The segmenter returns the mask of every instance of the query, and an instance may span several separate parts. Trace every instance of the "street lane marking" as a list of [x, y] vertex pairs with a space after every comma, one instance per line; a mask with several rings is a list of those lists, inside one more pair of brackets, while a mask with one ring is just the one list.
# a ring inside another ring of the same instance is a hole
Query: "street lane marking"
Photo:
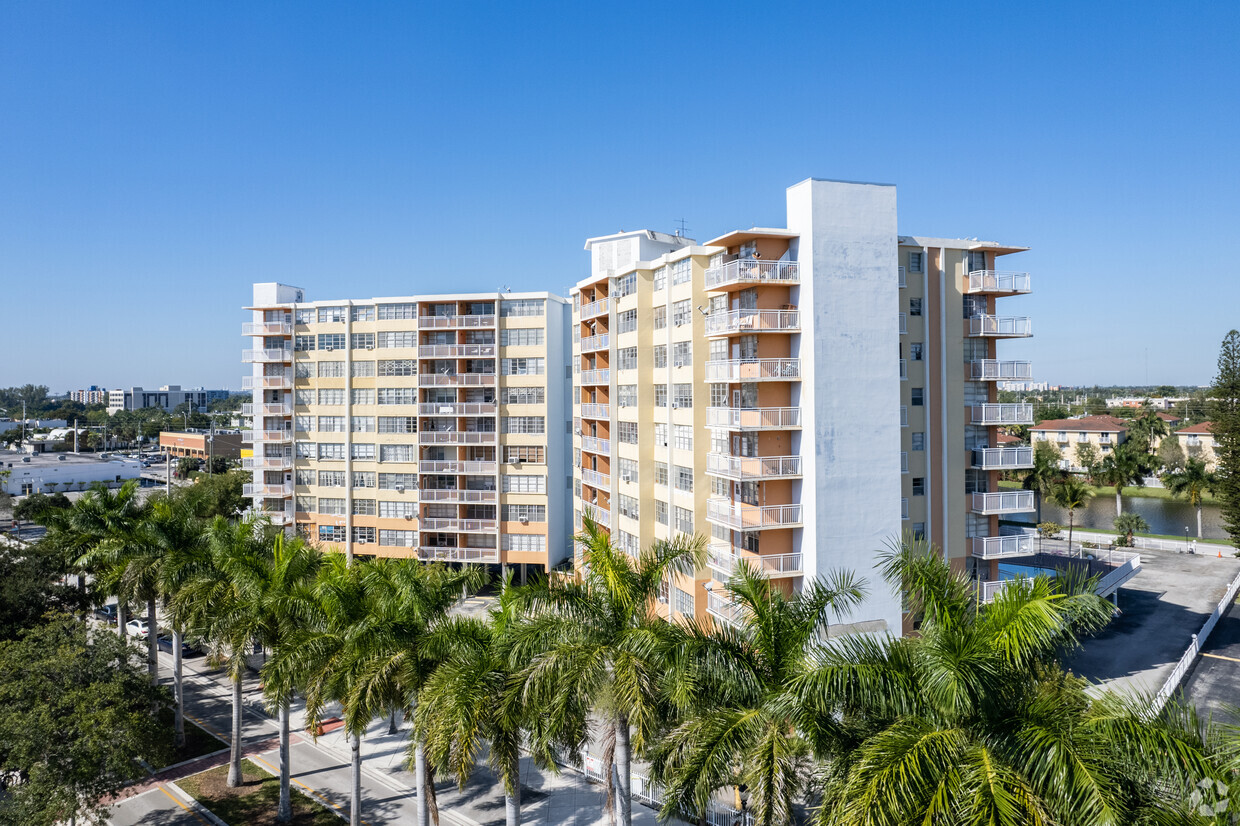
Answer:
[[1208, 657], [1240, 663], [1240, 658], [1236, 658], [1223, 655], [1215, 654], [1202, 651], [1201, 656]]
[[175, 803], [184, 810], [188, 812], [201, 822], [209, 826], [208, 821], [203, 818], [195, 811], [189, 808], [173, 795], [162, 785], [157, 785], [156, 787]]

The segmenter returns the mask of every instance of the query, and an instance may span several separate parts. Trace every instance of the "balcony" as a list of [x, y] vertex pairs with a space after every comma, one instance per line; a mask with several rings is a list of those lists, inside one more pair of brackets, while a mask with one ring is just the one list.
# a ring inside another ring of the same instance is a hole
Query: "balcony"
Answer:
[[907, 278], [906, 267], [902, 266], [898, 266], [898, 288], [907, 288]]
[[1035, 510], [1034, 497], [1034, 491], [1011, 491], [992, 493], [972, 493], [970, 510], [975, 513], [985, 515], [995, 515], [1030, 512]]
[[418, 556], [422, 561], [431, 562], [439, 561], [446, 562], [481, 563], [500, 563], [500, 551], [496, 548], [478, 548], [456, 547], [422, 546], [418, 550]]
[[258, 444], [280, 444], [291, 443], [293, 440], [293, 433], [289, 430], [250, 430], [242, 432], [242, 441]]
[[970, 317], [969, 322], [969, 336], [974, 337], [1003, 338], [1022, 338], [1031, 336], [1031, 319], [1027, 317], [1016, 317], [982, 315]]
[[746, 431], [797, 429], [801, 428], [801, 408], [794, 407], [737, 408], [729, 407], [707, 408], [707, 427]]
[[293, 524], [294, 520], [293, 513], [286, 511], [263, 511], [256, 512], [257, 516], [269, 520], [273, 525], [280, 526], [287, 526]]
[[795, 358], [777, 358], [775, 359], [749, 359], [708, 361], [705, 366], [705, 381], [710, 382], [722, 382], [787, 381], [800, 379], [800, 360]]
[[484, 358], [495, 357], [497, 353], [496, 344], [452, 344], [440, 345], [421, 345], [418, 350], [419, 358], [458, 358], [479, 357]]
[[494, 519], [427, 518], [422, 518], [419, 526], [422, 531], [429, 531], [471, 533], [493, 531], [498, 529], [498, 520]]
[[497, 414], [498, 408], [497, 403], [424, 403], [419, 405], [419, 414], [425, 416], [492, 416]]
[[585, 451], [598, 454], [610, 454], [611, 450], [610, 445], [610, 439], [590, 436], [582, 436], [582, 449]]
[[736, 480], [750, 480], [788, 478], [799, 478], [801, 474], [801, 456], [782, 456], [750, 457], [726, 455], [712, 453], [707, 455], [707, 473], [725, 478]]
[[1023, 403], [992, 403], [970, 406], [970, 423], [977, 425], [1033, 425], [1033, 405]]
[[743, 620], [744, 607], [732, 601], [731, 596], [711, 590], [707, 590], [707, 613], [716, 619], [730, 626], [738, 626]]
[[1033, 451], [1032, 447], [1019, 446], [1003, 448], [977, 448], [972, 451], [972, 466], [977, 469], [988, 470], [1002, 470], [1026, 468], [1033, 468]]
[[419, 373], [418, 378], [418, 386], [492, 386], [496, 384], [496, 375], [492, 373], [453, 373], [445, 374], [437, 373]]
[[974, 558], [986, 560], [1013, 557], [1028, 556], [1035, 553], [1035, 536], [1026, 534], [1021, 535], [990, 537], [972, 537], [972, 554]]
[[251, 416], [257, 415], [262, 416], [289, 416], [293, 414], [293, 409], [291, 404], [282, 404], [278, 403], [270, 404], [260, 404], [246, 403], [241, 405], [241, 411], [242, 415]]
[[609, 384], [610, 380], [610, 369], [593, 369], [591, 370], [583, 370], [580, 374], [579, 385], [600, 385]]
[[1022, 380], [1030, 380], [1032, 375], [1031, 363], [1026, 361], [1003, 361], [990, 359], [969, 361], [970, 372], [969, 379], [975, 381]]
[[278, 484], [243, 484], [243, 496], [251, 498], [274, 497], [287, 497], [292, 496], [294, 492], [292, 483], [282, 483]]
[[493, 313], [483, 315], [459, 315], [439, 316], [423, 315], [418, 317], [417, 322], [419, 327], [432, 329], [455, 328], [481, 328], [494, 327], [496, 323], [496, 317]]
[[498, 466], [494, 461], [439, 460], [438, 460], [424, 460], [419, 462], [419, 471], [423, 473], [452, 474], [483, 474], [492, 475], [497, 472]]
[[[611, 516], [610, 511], [602, 509], [595, 504], [589, 503], [583, 503], [583, 509], [582, 513], [583, 517], [589, 517], [599, 526], [610, 528], [611, 524]], [[580, 522], [576, 528], [581, 529]]]
[[495, 503], [498, 499], [498, 494], [496, 490], [439, 489], [420, 488], [418, 495], [419, 500], [425, 502], [485, 503]]
[[242, 363], [287, 363], [293, 361], [293, 349], [251, 349], [242, 351]]
[[609, 298], [602, 298], [582, 306], [579, 312], [579, 318], [582, 320], [607, 314], [610, 308], [610, 302]]
[[587, 337], [580, 340], [580, 352], [590, 352], [609, 349], [609, 334], [604, 333]]
[[262, 389], [281, 390], [291, 390], [293, 386], [293, 378], [290, 376], [244, 376], [242, 379], [242, 390]]
[[800, 331], [799, 310], [772, 310], [743, 309], [737, 310], [714, 312], [708, 315], [705, 320], [705, 331], [707, 336], [725, 336], [730, 335], [768, 332], [779, 333]]
[[418, 440], [420, 444], [494, 444], [497, 440], [497, 431], [444, 431], [424, 430], [418, 432]]
[[588, 468], [582, 468], [582, 483], [600, 490], [611, 491], [611, 479], [609, 474], [605, 474]]
[[898, 330], [900, 335], [904, 335], [908, 333], [907, 316], [905, 313], [898, 313]]
[[993, 271], [995, 270], [977, 270], [969, 273], [966, 292], [972, 294], [986, 294], [1005, 295], [1026, 294], [1031, 292], [1029, 273]]
[[803, 562], [801, 553], [794, 553], [767, 555], [752, 555], [741, 553], [736, 553], [732, 547], [726, 543], [711, 543], [708, 549], [707, 565], [728, 577], [733, 576], [740, 561], [744, 561], [749, 567], [770, 578], [776, 578], [803, 575]]
[[745, 531], [799, 527], [801, 523], [801, 506], [797, 504], [775, 505], [762, 506], [750, 505], [721, 498], [710, 498], [707, 502], [707, 520], [737, 530]]
[[908, 379], [908, 364], [907, 359], [901, 358], [899, 361], [899, 378], [903, 381]]
[[293, 458], [290, 454], [286, 456], [266, 457], [246, 457], [241, 460], [243, 469], [252, 471], [257, 470], [291, 470], [293, 466]]
[[581, 417], [585, 418], [600, 419], [610, 419], [609, 404], [587, 403], [581, 404]]
[[706, 269], [704, 284], [706, 290], [724, 290], [739, 286], [746, 286], [754, 284], [781, 284], [794, 285], [799, 284], [799, 267], [797, 262], [785, 261], [768, 261], [746, 258], [727, 262], [720, 266]]
[[242, 336], [291, 336], [293, 332], [293, 326], [291, 321], [283, 322], [250, 322], [242, 324]]

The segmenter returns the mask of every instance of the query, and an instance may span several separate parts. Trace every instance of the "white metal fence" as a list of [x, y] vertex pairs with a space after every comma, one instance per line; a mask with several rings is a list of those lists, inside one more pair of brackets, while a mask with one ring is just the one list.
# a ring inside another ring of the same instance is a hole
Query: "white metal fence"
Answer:
[[1208, 637], [1222, 616], [1234, 602], [1240, 587], [1240, 572], [1229, 585], [1223, 597], [1197, 634], [1193, 635], [1191, 643], [1163, 685], [1154, 696], [1151, 712], [1156, 715], [1160, 712], [1195, 662]]

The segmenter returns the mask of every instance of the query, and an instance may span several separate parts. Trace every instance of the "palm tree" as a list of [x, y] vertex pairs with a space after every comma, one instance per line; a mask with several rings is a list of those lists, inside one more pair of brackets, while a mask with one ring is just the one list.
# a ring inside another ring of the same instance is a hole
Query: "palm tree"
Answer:
[[908, 543], [884, 555], [884, 571], [894, 586], [903, 588], [918, 634], [900, 638], [853, 634], [814, 649], [814, 660], [790, 689], [821, 727], [826, 758], [820, 773], [821, 803], [815, 821], [834, 826], [929, 823], [1088, 825], [1157, 822], [1196, 823], [1183, 802], [1199, 777], [1226, 776], [1178, 732], [1148, 719], [1148, 707], [1107, 696], [1091, 700], [1084, 681], [1062, 672], [1057, 657], [1082, 634], [1105, 626], [1111, 614], [1107, 603], [1092, 592], [1092, 581], [1067, 585], [1042, 577], [1011, 582], [990, 604], [978, 603], [966, 573], [954, 571], [935, 549], [923, 543]]
[[[587, 517], [576, 541], [584, 547], [579, 579], [564, 581], [539, 580], [514, 590], [513, 603], [521, 618], [512, 626], [511, 662], [519, 671], [523, 703], [544, 710], [554, 723], [535, 735], [540, 738], [553, 734], [564, 742], [585, 743], [585, 731], [578, 727], [582, 709], [589, 708], [606, 720], [604, 761], [611, 817], [623, 826], [631, 826], [630, 766], [634, 750], [640, 751], [654, 733], [661, 700], [659, 684], [666, 667], [666, 654], [675, 631], [658, 613], [658, 595], [665, 581], [676, 572], [689, 572], [704, 557], [704, 541], [681, 534], [674, 541], [658, 540], [635, 559], [611, 544], [609, 535]], [[615, 791], [612, 796], [613, 764]]]
[[1113, 523], [1114, 530], [1123, 535], [1124, 543], [1130, 548], [1133, 544], [1133, 534], [1137, 532], [1148, 532], [1150, 528], [1147, 522], [1137, 513], [1125, 513], [1116, 517]]
[[755, 825], [768, 826], [792, 822], [794, 803], [805, 787], [807, 759], [816, 751], [819, 722], [807, 726], [803, 708], [790, 690], [811, 663], [811, 652], [825, 636], [829, 622], [859, 603], [866, 591], [852, 575], [837, 572], [807, 584], [790, 597], [743, 561], [726, 587], [741, 610], [736, 626], [712, 621], [688, 623], [668, 670], [667, 691], [681, 718], [653, 749], [652, 766], [665, 781], [666, 795], [661, 816], [705, 812], [715, 791], [723, 785], [747, 786]]
[[1122, 514], [1122, 489], [1126, 486], [1144, 486], [1143, 457], [1132, 442], [1125, 442], [1115, 447], [1098, 465], [1095, 476], [1102, 485], [1115, 487], [1116, 515]]
[[1034, 464], [1022, 481], [1023, 488], [1034, 492], [1038, 524], [1042, 522], [1042, 496], [1063, 473], [1058, 463], [1060, 455], [1057, 447], [1050, 441], [1040, 441], [1035, 444], [1033, 454]]
[[[119, 558], [124, 555], [124, 548], [136, 542], [138, 528], [143, 516], [143, 508], [137, 497], [138, 485], [132, 480], [113, 492], [99, 483], [77, 500], [71, 510], [55, 518], [51, 530], [59, 534], [66, 547], [76, 551], [79, 567], [87, 567], [86, 555], [94, 551], [102, 543], [109, 542]], [[104, 566], [101, 558], [97, 570], [92, 570], [96, 588], [104, 594], [118, 597], [117, 625], [121, 636], [126, 637], [127, 610], [130, 594], [124, 592], [124, 566]]]
[[1060, 507], [1068, 511], [1069, 521], [1068, 552], [1071, 553], [1075, 510], [1087, 505], [1094, 495], [1093, 489], [1073, 475], [1057, 481], [1051, 488], [1049, 494], [1053, 502]]
[[1168, 423], [1152, 410], [1147, 410], [1129, 423], [1130, 437], [1143, 447], [1144, 459], [1147, 463], [1154, 454], [1156, 438], [1168, 436], [1169, 430]]
[[1216, 485], [1216, 474], [1207, 470], [1204, 460], [1191, 458], [1186, 461], [1184, 469], [1169, 472], [1162, 477], [1163, 484], [1173, 496], [1186, 496], [1196, 511], [1197, 537], [1202, 539], [1202, 501], [1205, 493]]

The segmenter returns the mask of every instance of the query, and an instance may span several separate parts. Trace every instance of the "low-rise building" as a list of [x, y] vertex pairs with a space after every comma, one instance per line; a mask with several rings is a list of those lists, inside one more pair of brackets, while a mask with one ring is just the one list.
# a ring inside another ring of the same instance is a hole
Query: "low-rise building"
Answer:
[[1208, 471], [1214, 471], [1217, 466], [1217, 461], [1214, 438], [1212, 432], [1212, 422], [1207, 421], [1178, 430], [1175, 434], [1186, 457], [1199, 459], [1205, 462]]
[[213, 401], [228, 398], [231, 393], [227, 390], [208, 390], [201, 388], [189, 388], [183, 389], [178, 385], [168, 385], [155, 390], [144, 390], [141, 386], [108, 391], [107, 402], [109, 415], [122, 410], [134, 410], [156, 407], [170, 412], [187, 401], [197, 412], [206, 412], [208, 405]]
[[241, 459], [242, 437], [241, 432], [219, 432], [209, 433], [205, 431], [175, 432], [167, 431], [159, 434], [159, 444], [161, 450], [175, 457], [192, 457], [205, 459], [212, 457], [231, 459]]
[[1128, 421], [1107, 415], [1098, 415], [1072, 419], [1047, 420], [1030, 428], [1031, 440], [1034, 444], [1040, 441], [1050, 442], [1056, 445], [1061, 453], [1060, 467], [1066, 469], [1081, 469], [1084, 465], [1081, 454], [1082, 445], [1092, 445], [1097, 460], [1102, 459], [1118, 445], [1127, 440]]
[[0, 476], [0, 488], [12, 495], [27, 495], [33, 493], [48, 493], [87, 489], [98, 482], [110, 487], [118, 487], [126, 481], [139, 478], [140, 468], [138, 460], [121, 458], [103, 459], [96, 454], [51, 453], [34, 455], [6, 451], [0, 453], [0, 471], [7, 471], [7, 475]]

